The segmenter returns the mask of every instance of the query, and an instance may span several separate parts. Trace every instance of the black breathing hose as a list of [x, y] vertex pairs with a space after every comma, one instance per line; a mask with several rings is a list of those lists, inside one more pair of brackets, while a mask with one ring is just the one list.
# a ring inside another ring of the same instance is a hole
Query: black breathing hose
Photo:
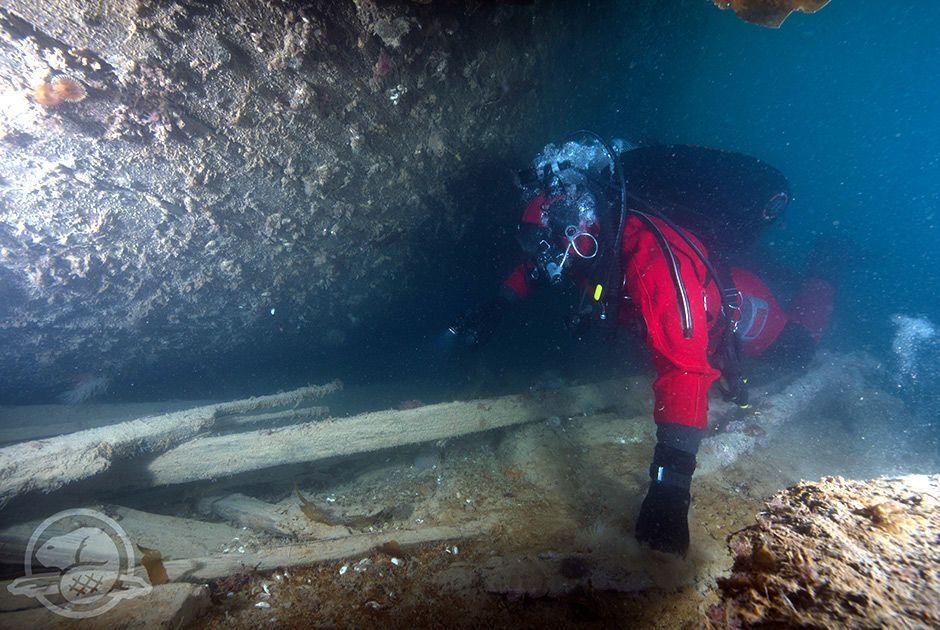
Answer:
[[665, 223], [683, 239], [686, 244], [690, 247], [706, 268], [707, 273], [711, 276], [717, 287], [722, 300], [722, 308], [724, 308], [724, 300], [728, 299], [726, 292], [726, 288], [723, 283], [721, 278], [708, 258], [698, 245], [690, 238], [687, 232], [668, 217], [650, 206], [646, 201], [641, 198], [631, 195], [632, 199], [646, 206], [648, 214], [661, 220]]
[[705, 264], [708, 270], [716, 280], [716, 284], [721, 288], [714, 270], [701, 251], [678, 226], [658, 214], [649, 214], [627, 207], [627, 188], [624, 174], [618, 159], [612, 149], [603, 137], [593, 131], [581, 129], [568, 136], [567, 140], [573, 140], [580, 135], [586, 135], [596, 140], [604, 149], [607, 154], [620, 188], [620, 202], [619, 224], [615, 234], [612, 262], [608, 263], [607, 278], [607, 288], [615, 298], [608, 302], [609, 311], [607, 313], [608, 320], [613, 327], [617, 324], [617, 312], [620, 303], [619, 296], [622, 280], [616, 277], [622, 273], [620, 262], [623, 233], [626, 216], [629, 212], [641, 219], [653, 233], [664, 255], [676, 290], [683, 337], [691, 338], [694, 332], [689, 297], [679, 270], [679, 264], [663, 232], [652, 219], [653, 216], [662, 220], [688, 243]]
[[586, 129], [582, 129], [570, 134], [567, 140], [572, 140], [581, 135], [587, 135], [595, 139], [604, 149], [611, 163], [613, 174], [617, 176], [620, 189], [620, 196], [621, 198], [618, 229], [615, 234], [615, 255], [619, 258], [620, 247], [622, 244], [622, 236], [625, 223], [625, 218], [627, 211], [627, 194], [625, 177], [619, 165], [615, 154], [612, 149], [604, 138], [595, 132]]
[[[662, 217], [645, 213], [631, 208], [630, 212], [641, 219], [654, 235], [664, 255], [675, 287], [680, 315], [680, 322], [684, 338], [690, 339], [694, 333], [694, 328], [691, 311], [691, 307], [687, 291], [679, 270], [679, 263], [661, 228], [653, 220], [653, 216], [661, 219]], [[688, 241], [696, 250], [694, 243]], [[684, 233], [679, 232], [680, 236], [684, 236]]]

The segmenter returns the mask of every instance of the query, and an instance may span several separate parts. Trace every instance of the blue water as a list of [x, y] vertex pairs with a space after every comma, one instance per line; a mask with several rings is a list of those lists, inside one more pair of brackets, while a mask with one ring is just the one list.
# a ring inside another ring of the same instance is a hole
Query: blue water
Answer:
[[[558, 82], [568, 114], [557, 122], [559, 134], [583, 126], [610, 136], [626, 136], [641, 142], [690, 143], [735, 150], [764, 159], [783, 171], [790, 181], [794, 199], [782, 220], [767, 230], [762, 242], [765, 261], [799, 275], [815, 241], [837, 238], [845, 252], [838, 259], [838, 303], [826, 346], [845, 350], [864, 349], [884, 360], [889, 372], [895, 368], [891, 315], [902, 312], [940, 323], [940, 239], [937, 210], [940, 205], [940, 73], [940, 4], [918, 3], [914, 6], [870, 0], [835, 1], [814, 15], [794, 14], [777, 31], [749, 24], [707, 2], [688, 0], [652, 13], [632, 4], [600, 3], [610, 17], [590, 35], [580, 34], [579, 47], [562, 49], [557, 63], [573, 73]], [[935, 341], [923, 348], [922, 390], [938, 384], [940, 352]], [[921, 390], [917, 398], [931, 403], [928, 415], [937, 416], [935, 397]], [[544, 328], [537, 328], [536, 342], [545, 345]], [[483, 265], [495, 282], [499, 271]], [[518, 351], [514, 337], [503, 341]], [[565, 344], [551, 336], [548, 344]]]
[[835, 1], [814, 16], [793, 15], [778, 32], [744, 24], [727, 13], [703, 11], [704, 31], [700, 57], [692, 62], [673, 92], [671, 137], [682, 141], [725, 146], [763, 157], [784, 170], [792, 183], [795, 199], [784, 221], [768, 233], [765, 241], [778, 256], [799, 260], [809, 239], [817, 233], [839, 233], [857, 244], [860, 255], [841, 288], [840, 322], [852, 321], [852, 331], [879, 346], [889, 335], [888, 315], [899, 311], [921, 313], [935, 320], [940, 316], [937, 209], [940, 204], [940, 117], [936, 108], [940, 88], [940, 5]]

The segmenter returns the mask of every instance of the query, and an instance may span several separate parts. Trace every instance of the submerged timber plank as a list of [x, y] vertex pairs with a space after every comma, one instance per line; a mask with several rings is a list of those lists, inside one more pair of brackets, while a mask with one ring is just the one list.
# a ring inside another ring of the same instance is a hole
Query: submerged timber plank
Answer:
[[[481, 535], [493, 525], [495, 520], [491, 518], [455, 525], [431, 527], [418, 530], [401, 530], [351, 536], [338, 539], [295, 544], [251, 553], [218, 555], [209, 557], [186, 560], [172, 560], [163, 563], [171, 582], [202, 582], [220, 578], [246, 568], [263, 572], [362, 555], [387, 542], [394, 541], [403, 546], [439, 541], [468, 538]], [[140, 567], [137, 572], [143, 577], [147, 574]]]
[[54, 404], [40, 405], [0, 406], [0, 444], [5, 444], [53, 437], [120, 423], [136, 419], [211, 405], [215, 401], [201, 400], [192, 401], [172, 401], [137, 403], [102, 403], [88, 402], [77, 405]]
[[212, 428], [220, 418], [280, 406], [295, 406], [308, 399], [321, 397], [341, 389], [339, 381], [320, 386], [309, 386], [288, 392], [216, 404], [134, 420], [51, 438], [20, 443], [0, 449], [0, 506], [15, 496], [32, 491], [50, 492], [70, 483], [96, 475], [109, 469], [115, 461], [143, 454], [158, 453]]
[[573, 387], [530, 395], [515, 395], [482, 400], [436, 404], [405, 410], [392, 409], [344, 418], [271, 429], [194, 439], [162, 454], [149, 463], [135, 479], [130, 475], [122, 478], [120, 482], [138, 486], [157, 486], [217, 478], [280, 465], [305, 462], [448, 438], [541, 420], [554, 416], [581, 415], [592, 409], [608, 408], [626, 401], [626, 389], [623, 383], [611, 382]]

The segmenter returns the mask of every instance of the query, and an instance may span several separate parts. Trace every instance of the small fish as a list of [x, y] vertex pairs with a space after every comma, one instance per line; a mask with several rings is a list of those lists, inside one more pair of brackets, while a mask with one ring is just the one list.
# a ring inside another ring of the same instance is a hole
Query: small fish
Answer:
[[404, 504], [389, 508], [384, 508], [372, 515], [356, 515], [344, 518], [334, 516], [303, 496], [295, 482], [295, 492], [300, 502], [300, 508], [304, 515], [311, 521], [332, 526], [344, 526], [352, 529], [363, 530], [393, 520], [405, 520], [413, 513], [414, 507], [408, 504]]
[[317, 523], [325, 524], [331, 526], [344, 525], [344, 523], [316, 505], [303, 496], [295, 482], [295, 492], [300, 502], [300, 508], [303, 514], [310, 520]]
[[159, 550], [147, 548], [137, 544], [138, 548], [142, 554], [141, 563], [147, 572], [150, 583], [154, 586], [165, 584], [169, 582], [169, 578], [162, 559], [162, 555]]

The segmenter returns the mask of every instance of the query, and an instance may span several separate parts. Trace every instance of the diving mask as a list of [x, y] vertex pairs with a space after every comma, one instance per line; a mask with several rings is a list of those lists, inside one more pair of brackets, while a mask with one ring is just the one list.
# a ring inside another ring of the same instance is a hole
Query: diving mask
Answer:
[[524, 225], [520, 228], [519, 241], [523, 248], [529, 255], [535, 264], [535, 269], [539, 275], [544, 274], [550, 284], [557, 285], [563, 278], [565, 269], [571, 266], [571, 260], [576, 259], [590, 260], [596, 256], [599, 250], [599, 244], [595, 236], [589, 232], [574, 225], [568, 225], [564, 231], [564, 235], [558, 242], [554, 242], [550, 229], [531, 225]]

